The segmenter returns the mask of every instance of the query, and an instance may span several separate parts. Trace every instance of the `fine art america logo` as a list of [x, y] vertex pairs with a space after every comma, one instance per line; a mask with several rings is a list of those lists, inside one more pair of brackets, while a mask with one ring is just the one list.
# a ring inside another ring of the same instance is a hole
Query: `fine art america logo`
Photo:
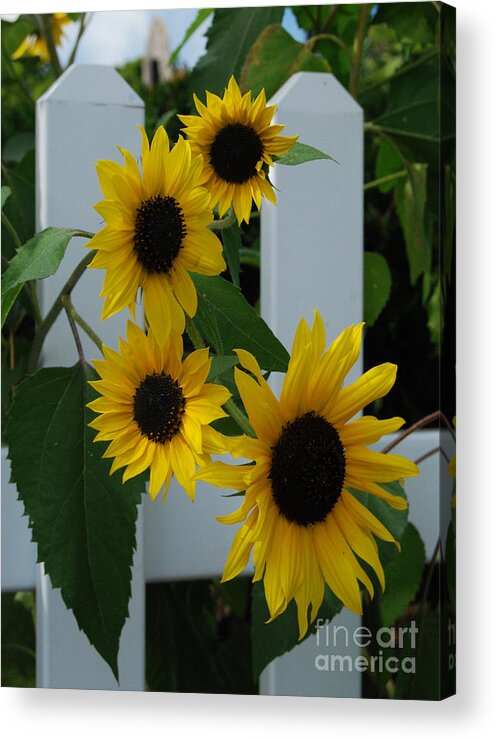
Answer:
[[[388, 649], [400, 650], [406, 649], [408, 653], [415, 650], [419, 630], [414, 620], [408, 627], [383, 627], [377, 630], [375, 637], [369, 628], [362, 626], [349, 630], [345, 625], [331, 625], [329, 620], [317, 619], [316, 644], [323, 651], [315, 656], [315, 668], [319, 671], [330, 671], [387, 672], [392, 674], [401, 671], [405, 673], [416, 673], [416, 657], [409, 655], [385, 655], [384, 651]], [[372, 643], [376, 643], [378, 650], [376, 654], [368, 655], [356, 655], [353, 646], [362, 649], [368, 648]], [[341, 653], [345, 649], [349, 649], [347, 654]]]

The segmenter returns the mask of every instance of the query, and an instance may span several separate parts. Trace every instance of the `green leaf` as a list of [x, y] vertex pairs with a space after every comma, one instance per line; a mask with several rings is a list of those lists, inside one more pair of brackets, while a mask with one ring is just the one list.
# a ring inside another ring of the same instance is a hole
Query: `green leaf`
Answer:
[[[21, 162], [11, 168], [7, 167], [2, 167], [2, 179], [12, 192], [5, 206], [5, 214], [14, 228], [21, 243], [25, 243], [33, 236], [35, 227], [35, 187], [34, 183], [35, 173], [35, 163], [34, 150], [28, 152]], [[9, 260], [15, 253], [16, 245], [8, 231], [2, 226], [2, 252]]]
[[[388, 139], [381, 138], [376, 160], [375, 175], [376, 179], [380, 179], [398, 172], [402, 171], [404, 167], [404, 163], [397, 146]], [[397, 180], [382, 183], [378, 188], [380, 192], [385, 193], [393, 189], [397, 185]]]
[[171, 55], [169, 61], [169, 65], [173, 65], [176, 61], [183, 48], [189, 39], [195, 32], [214, 11], [214, 8], [205, 8], [198, 10], [197, 15], [186, 31], [184, 36], [181, 42]]
[[109, 475], [111, 460], [101, 458], [107, 444], [93, 442], [95, 432], [87, 426], [95, 415], [85, 406], [96, 394], [86, 381], [97, 377], [91, 368], [84, 369], [79, 363], [70, 368], [44, 368], [26, 379], [19, 387], [14, 399], [7, 434], [13, 481], [28, 515], [33, 539], [38, 545], [38, 561], [43, 563], [54, 587], [60, 589], [67, 608], [72, 609], [79, 626], [118, 678], [117, 658], [121, 631], [128, 613], [132, 560], [135, 547], [135, 525], [140, 494], [144, 489], [144, 481], [137, 477], [122, 486], [120, 477]]
[[36, 235], [19, 248], [2, 277], [2, 327], [17, 295], [25, 282], [36, 279], [42, 279], [54, 274], [58, 268], [65, 254], [68, 244], [74, 236], [83, 235], [76, 229], [49, 227]]
[[[440, 679], [442, 662], [447, 660], [447, 655], [441, 653], [442, 628], [439, 611], [426, 613], [416, 626], [419, 630], [415, 637], [415, 647], [406, 645], [404, 650], [400, 650], [402, 658], [410, 654], [415, 660], [415, 673], [398, 672], [395, 699], [437, 700], [441, 698], [441, 684]], [[410, 635], [406, 632], [406, 641], [410, 643]]]
[[404, 235], [409, 265], [411, 285], [415, 285], [419, 277], [424, 273], [428, 273], [431, 265], [431, 244], [425, 228], [425, 209], [427, 198], [427, 164], [412, 164], [409, 169], [408, 177], [401, 180], [396, 186], [395, 193], [397, 211]]
[[238, 357], [234, 355], [220, 356], [215, 354], [212, 358], [212, 362], [210, 372], [207, 379], [207, 382], [212, 382], [221, 376], [230, 369], [234, 367], [238, 362]]
[[273, 371], [286, 372], [289, 358], [288, 352], [263, 320], [246, 300], [238, 288], [220, 277], [209, 277], [193, 274], [192, 277], [198, 293], [198, 310], [195, 320], [202, 334], [219, 355], [229, 355], [234, 349], [241, 348], [251, 352], [257, 359], [263, 369]]
[[16, 135], [9, 139], [5, 145], [2, 152], [2, 158], [4, 162], [11, 163], [17, 163], [21, 161], [28, 152], [34, 149], [35, 145], [35, 141], [34, 132], [23, 132]]
[[385, 568], [385, 591], [380, 600], [380, 609], [383, 626], [393, 626], [397, 620], [403, 613], [406, 608], [413, 600], [420, 587], [425, 560], [425, 550], [423, 542], [417, 530], [412, 524], [408, 523], [401, 539], [401, 550], [396, 552]]
[[1, 189], [1, 208], [3, 209], [11, 193], [11, 189], [7, 186], [2, 186]]
[[449, 101], [439, 97], [439, 57], [427, 58], [423, 63], [391, 79], [389, 103], [385, 112], [375, 119], [372, 123], [377, 124], [387, 132], [417, 140], [437, 144], [442, 140], [454, 139], [455, 133], [455, 115], [451, 115], [450, 109], [444, 110]]
[[[263, 581], [258, 581], [253, 585], [252, 598], [252, 625], [251, 629], [252, 643], [253, 679], [257, 680], [258, 676], [271, 661], [289, 651], [299, 643], [299, 632], [296, 605], [294, 599], [290, 602], [285, 611], [272, 622], [266, 623], [270, 616], [265, 597]], [[342, 604], [326, 585], [323, 601], [318, 613], [318, 618], [331, 621], [341, 610]], [[305, 640], [317, 631], [317, 619], [308, 630]]]
[[242, 90], [252, 90], [253, 96], [257, 96], [261, 89], [265, 89], [266, 96], [269, 100], [287, 80], [295, 73], [301, 71], [330, 72], [330, 66], [326, 60], [312, 53], [305, 44], [295, 41], [291, 35], [278, 24], [273, 24], [265, 28], [251, 48], [242, 69], [240, 83]]
[[165, 129], [169, 122], [175, 117], [177, 113], [177, 109], [173, 108], [173, 109], [166, 111], [157, 121], [155, 125], [155, 132], [162, 125]]
[[402, 6], [396, 3], [380, 3], [376, 17], [376, 23], [385, 23], [396, 32], [397, 37], [401, 42], [409, 41], [415, 44], [427, 45], [433, 43], [438, 16], [438, 13], [433, 3], [407, 3]]
[[[358, 500], [374, 514], [393, 536], [396, 541], [400, 541], [406, 528], [408, 520], [408, 509], [401, 510], [395, 509], [383, 500], [374, 495], [369, 494], [353, 489], [349, 489]], [[384, 542], [378, 539], [377, 543], [381, 562], [384, 567], [395, 555], [397, 551], [394, 543]], [[380, 483], [379, 485], [388, 492], [396, 496], [406, 499], [406, 495], [404, 489], [400, 483], [397, 481], [392, 483]]]
[[298, 142], [296, 142], [294, 146], [284, 155], [276, 159], [277, 164], [292, 166], [315, 160], [330, 160], [336, 162], [334, 158], [312, 146]]
[[206, 35], [208, 39], [206, 53], [197, 63], [191, 75], [191, 87], [202, 99], [206, 90], [222, 95], [231, 75], [239, 81], [242, 67], [250, 49], [264, 28], [268, 25], [281, 22], [284, 11], [283, 7], [248, 7], [244, 8], [224, 9], [215, 9], [213, 21]]
[[364, 252], [364, 318], [367, 326], [372, 326], [376, 321], [387, 303], [390, 296], [392, 282], [390, 270], [387, 261], [381, 254], [374, 252]]
[[237, 224], [233, 224], [233, 225], [222, 231], [222, 237], [224, 252], [224, 256], [227, 263], [232, 280], [235, 286], [239, 287], [240, 285], [239, 279], [240, 267], [241, 232], [241, 230]]

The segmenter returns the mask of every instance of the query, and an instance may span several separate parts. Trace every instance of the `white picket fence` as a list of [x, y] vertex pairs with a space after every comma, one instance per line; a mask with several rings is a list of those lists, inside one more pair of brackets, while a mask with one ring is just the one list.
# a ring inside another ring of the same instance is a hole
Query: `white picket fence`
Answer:
[[[278, 192], [278, 207], [263, 204], [261, 222], [262, 246], [261, 287], [261, 314], [288, 349], [301, 315], [311, 320], [315, 306], [325, 318], [329, 338], [362, 316], [363, 210], [363, 111], [331, 74], [300, 73], [292, 77], [276, 95], [277, 120], [286, 124], [286, 134], [300, 134], [300, 140], [331, 154], [340, 164], [318, 161], [295, 167], [275, 167], [273, 180]], [[123, 629], [119, 659], [120, 687], [104, 662], [89, 644], [36, 559], [36, 549], [14, 486], [9, 483], [9, 465], [2, 451], [2, 591], [37, 589], [36, 655], [38, 687], [143, 690], [145, 670], [145, 583], [220, 576], [235, 529], [217, 524], [214, 516], [231, 510], [232, 504], [220, 490], [200, 483], [194, 505], [173, 480], [165, 507], [147, 498], [139, 513], [129, 618]], [[37, 228], [70, 226], [95, 231], [102, 226], [92, 206], [101, 196], [93, 164], [101, 158], [118, 159], [117, 144], [139, 156], [138, 124], [144, 123], [144, 104], [112, 67], [74, 64], [37, 103]], [[312, 637], [268, 666], [260, 680], [260, 693], [279, 695], [360, 696], [360, 673], [322, 673], [315, 670], [316, 640]], [[442, 461], [435, 455], [421, 464], [421, 477], [407, 483], [411, 519], [421, 532], [430, 558], [440, 532], [439, 474]], [[97, 329], [104, 342], [115, 347], [119, 336], [124, 334], [126, 317], [121, 314], [104, 323], [99, 322], [102, 271], [87, 271], [72, 295], [77, 309]], [[44, 365], [72, 365], [78, 358], [63, 315], [48, 335], [43, 354]], [[70, 246], [60, 271], [41, 285], [43, 308], [46, 312], [83, 253], [82, 242], [76, 239]], [[415, 432], [397, 450], [413, 460], [440, 444], [438, 431]], [[353, 629], [359, 625], [359, 618], [344, 609], [337, 622]], [[85, 354], [95, 358], [95, 348], [83, 337]], [[359, 650], [350, 644], [347, 653]], [[354, 377], [362, 371], [358, 364]]]

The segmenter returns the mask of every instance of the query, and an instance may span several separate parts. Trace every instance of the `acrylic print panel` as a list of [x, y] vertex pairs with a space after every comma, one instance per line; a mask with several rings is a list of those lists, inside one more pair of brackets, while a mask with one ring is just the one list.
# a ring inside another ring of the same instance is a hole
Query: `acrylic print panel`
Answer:
[[[444, 3], [402, 3], [46, 14], [2, 19], [2, 233], [4, 264], [2, 279], [2, 481], [2, 681], [5, 686], [439, 700], [455, 693], [455, 11]], [[112, 45], [101, 43], [111, 24]]]

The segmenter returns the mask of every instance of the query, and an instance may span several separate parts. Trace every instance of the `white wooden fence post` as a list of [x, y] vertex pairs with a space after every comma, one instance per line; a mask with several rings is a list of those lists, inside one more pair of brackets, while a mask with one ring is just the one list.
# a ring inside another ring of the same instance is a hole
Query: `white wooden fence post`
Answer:
[[[279, 90], [270, 102], [278, 104], [275, 122], [285, 124], [284, 134], [300, 136], [299, 140], [331, 155], [339, 162], [317, 161], [295, 167], [276, 166], [271, 174], [277, 193], [277, 207], [264, 202], [261, 217], [261, 314], [279, 338], [289, 350], [297, 324], [303, 316], [312, 324], [314, 307], [318, 309], [325, 321], [328, 337], [335, 337], [345, 326], [362, 320], [363, 206], [363, 113], [361, 108], [332, 75], [303, 72], [295, 75]], [[260, 693], [311, 696], [360, 697], [360, 674], [356, 672], [325, 673], [315, 669], [315, 656], [322, 652], [313, 636], [287, 654], [272, 662], [261, 675]], [[346, 627], [350, 632], [360, 625], [360, 619], [347, 610], [342, 611], [335, 623]], [[354, 657], [359, 654], [359, 648], [351, 642], [344, 652]], [[354, 369], [356, 377], [362, 370], [359, 362]], [[278, 378], [273, 383], [279, 389]]]
[[[101, 227], [101, 220], [91, 206], [102, 198], [94, 166], [98, 159], [119, 159], [117, 144], [138, 155], [140, 138], [137, 126], [144, 123], [144, 106], [142, 101], [113, 68], [93, 65], [76, 65], [69, 68], [37, 102], [36, 118], [37, 188], [37, 230], [50, 226], [73, 227], [96, 231]], [[37, 685], [42, 687], [132, 689], [144, 689], [144, 578], [142, 560], [142, 519], [140, 515], [137, 528], [138, 550], [134, 559], [130, 616], [122, 633], [119, 659], [120, 688], [109, 668], [79, 630], [72, 613], [67, 611], [58, 590], [54, 590], [40, 567], [37, 582]], [[125, 336], [125, 314], [100, 324], [101, 301], [98, 297], [102, 284], [103, 272], [86, 271], [73, 293], [74, 304], [89, 323], [95, 327], [105, 343], [116, 347], [119, 335]], [[61, 315], [53, 326], [44, 345], [43, 360], [46, 365], [70, 365], [77, 361], [77, 354], [69, 332], [65, 315]], [[46, 313], [74, 268], [86, 253], [82, 240], [76, 239], [70, 244], [61, 267], [56, 275], [42, 283], [42, 306]], [[88, 358], [99, 356], [93, 345], [83, 336], [83, 346]]]

